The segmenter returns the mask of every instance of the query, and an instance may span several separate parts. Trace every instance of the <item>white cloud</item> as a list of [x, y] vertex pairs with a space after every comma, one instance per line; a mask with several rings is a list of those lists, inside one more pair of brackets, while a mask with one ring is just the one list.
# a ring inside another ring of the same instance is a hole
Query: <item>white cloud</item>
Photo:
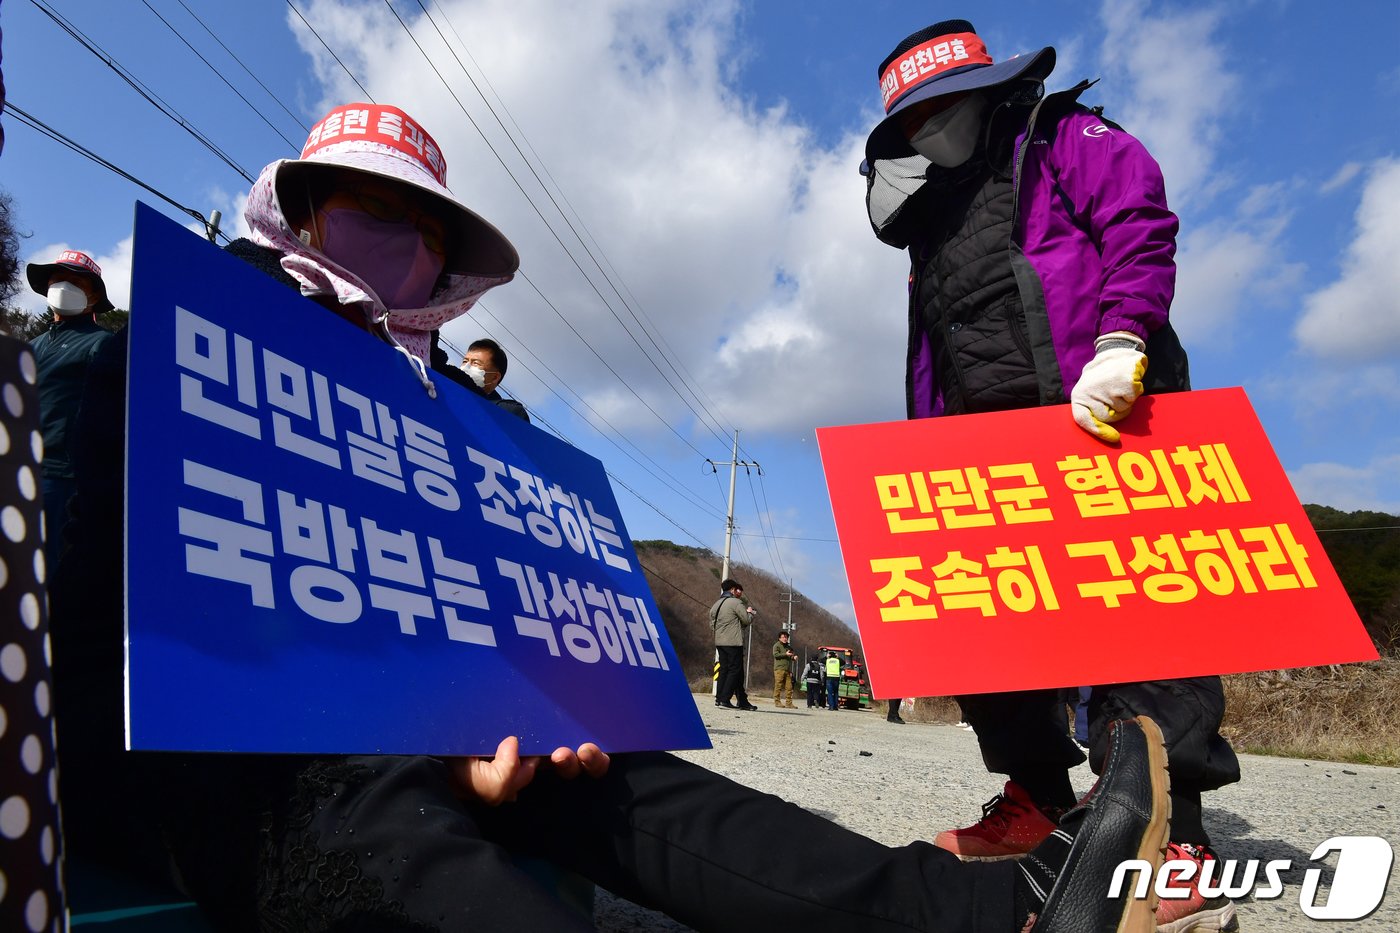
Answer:
[[1345, 186], [1362, 172], [1365, 167], [1361, 162], [1349, 161], [1342, 166], [1332, 177], [1319, 186], [1319, 193], [1327, 194]]
[[1300, 501], [1324, 505], [1344, 511], [1370, 510], [1400, 515], [1400, 454], [1376, 458], [1361, 467], [1329, 462], [1313, 463], [1288, 471], [1288, 477]]
[[1148, 0], [1105, 0], [1100, 10], [1106, 33], [1101, 57], [1107, 77], [1101, 93], [1120, 96], [1109, 114], [1143, 141], [1162, 166], [1171, 203], [1179, 210], [1207, 201], [1232, 183], [1230, 176], [1215, 164], [1220, 145], [1241, 99], [1241, 77], [1227, 68], [1229, 54], [1216, 35], [1222, 12], [1198, 7], [1184, 12], [1150, 12]]
[[[737, 53], [734, 5], [628, 0], [582, 5], [536, 0], [455, 0], [442, 8], [601, 248], [596, 260], [615, 268], [680, 368], [695, 376], [721, 422], [745, 429], [800, 434], [819, 424], [897, 418], [903, 411], [899, 379], [885, 378], [889, 362], [903, 359], [907, 258], [874, 240], [865, 217], [859, 164], [863, 138], [849, 137], [825, 149], [782, 108], [757, 109], [727, 82]], [[511, 236], [523, 258], [523, 272], [608, 363], [604, 366], [522, 280], [490, 296], [490, 311], [516, 336], [521, 360], [538, 358], [620, 430], [667, 434], [648, 405], [685, 433], [708, 437], [658, 372], [677, 380], [552, 206], [429, 27], [417, 29], [419, 39], [458, 89], [465, 105], [550, 224], [547, 229], [394, 21], [369, 8], [317, 4], [307, 14], [334, 49], [376, 47], [379, 54], [350, 63], [378, 101], [401, 103], [427, 126], [447, 152], [452, 190]], [[314, 39], [302, 43], [331, 87], [324, 105], [361, 95]], [[533, 406], [548, 402], [550, 393], [523, 369], [512, 371], [507, 389]], [[461, 346], [482, 332], [468, 319], [448, 327], [448, 338]], [[872, 376], [874, 361], [882, 368], [858, 393], [849, 391], [850, 377]], [[567, 57], [538, 37], [569, 35]]]
[[1270, 184], [1246, 193], [1235, 215], [1189, 225], [1178, 241], [1178, 287], [1172, 307], [1172, 323], [1188, 345], [1199, 340], [1227, 346], [1234, 344], [1239, 327], [1244, 325], [1246, 311], [1261, 304], [1276, 304], [1292, 296], [1303, 271], [1301, 265], [1284, 263], [1280, 258], [1289, 215], [1278, 208], [1288, 200], [1279, 196], [1279, 186]]
[[1355, 234], [1342, 259], [1339, 277], [1332, 283], [1306, 297], [1294, 334], [1301, 347], [1310, 353], [1343, 361], [1372, 360], [1400, 354], [1400, 261], [1400, 216], [1394, 208], [1400, 203], [1400, 160], [1386, 159], [1371, 167], [1356, 214]]

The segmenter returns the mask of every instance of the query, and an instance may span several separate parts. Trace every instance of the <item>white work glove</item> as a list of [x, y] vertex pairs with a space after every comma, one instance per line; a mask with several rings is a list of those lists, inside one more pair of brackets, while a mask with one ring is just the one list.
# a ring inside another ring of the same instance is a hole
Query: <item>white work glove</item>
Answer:
[[1144, 341], [1131, 332], [1117, 331], [1100, 336], [1095, 342], [1096, 355], [1086, 366], [1070, 397], [1073, 418], [1081, 428], [1104, 441], [1112, 443], [1120, 440], [1120, 433], [1110, 424], [1126, 417], [1131, 411], [1133, 404], [1143, 392], [1142, 380], [1147, 366]]

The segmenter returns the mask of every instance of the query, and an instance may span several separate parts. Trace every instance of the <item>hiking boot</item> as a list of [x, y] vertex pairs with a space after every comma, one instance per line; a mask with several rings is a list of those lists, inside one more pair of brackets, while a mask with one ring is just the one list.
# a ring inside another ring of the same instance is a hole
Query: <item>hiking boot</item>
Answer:
[[[1233, 901], [1221, 894], [1208, 898], [1200, 891], [1200, 883], [1205, 862], [1218, 862], [1218, 856], [1207, 846], [1173, 842], [1167, 848], [1166, 859], [1194, 862], [1197, 869], [1189, 880], [1179, 880], [1174, 874], [1167, 890], [1187, 892], [1184, 897], [1163, 896], [1157, 908], [1155, 918], [1158, 933], [1233, 933], [1240, 930]], [[1211, 879], [1218, 885], [1220, 865], [1216, 864]]]
[[1043, 810], [1034, 803], [1027, 792], [1013, 781], [1007, 781], [1003, 792], [983, 805], [983, 817], [972, 826], [938, 833], [932, 843], [966, 860], [984, 860], [989, 861], [1020, 857], [1030, 852], [1055, 830], [1058, 812]]
[[1154, 933], [1155, 892], [1141, 899], [1133, 897], [1133, 871], [1120, 896], [1110, 899], [1108, 894], [1119, 864], [1138, 859], [1154, 879], [1166, 846], [1170, 806], [1165, 750], [1160, 730], [1150, 718], [1111, 722], [1108, 747], [1100, 779], [1078, 805], [1068, 811], [1048, 838], [1017, 865], [1014, 892], [1015, 915], [1022, 933]]

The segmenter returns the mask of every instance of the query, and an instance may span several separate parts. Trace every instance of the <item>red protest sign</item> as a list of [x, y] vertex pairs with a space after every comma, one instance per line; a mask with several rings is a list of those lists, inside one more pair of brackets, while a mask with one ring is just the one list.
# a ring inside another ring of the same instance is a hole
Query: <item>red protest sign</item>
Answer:
[[1143, 397], [1121, 429], [1122, 445], [1105, 445], [1075, 427], [1063, 406], [976, 415], [818, 429], [818, 439], [858, 624], [876, 697], [961, 694], [1171, 678], [1370, 660], [1378, 656], [1324, 552], [1241, 388]]

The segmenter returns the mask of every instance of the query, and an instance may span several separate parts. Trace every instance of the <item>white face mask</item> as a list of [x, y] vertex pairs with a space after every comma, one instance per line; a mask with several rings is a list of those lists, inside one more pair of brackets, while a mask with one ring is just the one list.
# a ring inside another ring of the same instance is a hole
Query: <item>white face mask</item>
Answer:
[[460, 367], [473, 381], [479, 388], [483, 388], [486, 380], [486, 374], [484, 370], [474, 364], [466, 364]]
[[61, 316], [67, 317], [76, 315], [85, 311], [89, 304], [88, 296], [80, 286], [70, 282], [60, 282], [50, 285], [47, 294], [47, 300], [49, 307]]
[[937, 165], [947, 168], [959, 167], [970, 158], [976, 147], [982, 128], [982, 117], [987, 101], [983, 95], [975, 93], [929, 118], [909, 141], [915, 151]]

